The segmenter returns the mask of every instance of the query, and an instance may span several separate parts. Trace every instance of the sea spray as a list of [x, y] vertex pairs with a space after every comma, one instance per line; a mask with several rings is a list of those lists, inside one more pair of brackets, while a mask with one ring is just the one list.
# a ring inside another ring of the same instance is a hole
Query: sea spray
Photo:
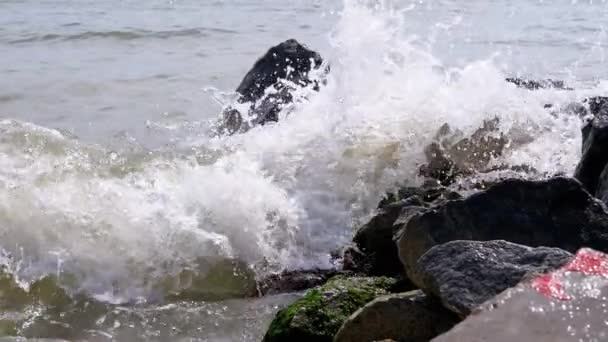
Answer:
[[[286, 269], [334, 267], [331, 254], [351, 240], [353, 229], [372, 213], [382, 195], [399, 184], [419, 184], [419, 168], [426, 162], [423, 151], [445, 123], [467, 135], [482, 126], [485, 120], [498, 119], [499, 130], [514, 142], [493, 165], [526, 165], [536, 170], [533, 178], [572, 172], [580, 149], [580, 119], [558, 110], [573, 101], [581, 101], [588, 92], [547, 89], [532, 92], [509, 84], [491, 56], [459, 68], [446, 65], [432, 52], [432, 41], [408, 33], [402, 24], [407, 12], [391, 9], [388, 4], [371, 7], [349, 0], [329, 38], [330, 46], [325, 57], [332, 69], [319, 93], [304, 88], [293, 107], [281, 114], [280, 121], [231, 136], [210, 136], [195, 132], [170, 147], [151, 151], [138, 146], [115, 150], [84, 143], [55, 130], [13, 120], [0, 121], [0, 232], [9, 270], [25, 285], [51, 274], [65, 280], [62, 285], [73, 293], [82, 293], [107, 302], [138, 302], [159, 299], [158, 284], [189, 270], [200, 270], [202, 278], [210, 268], [201, 268], [202, 260], [240, 260], [261, 277]], [[550, 102], [554, 109], [544, 108]]]

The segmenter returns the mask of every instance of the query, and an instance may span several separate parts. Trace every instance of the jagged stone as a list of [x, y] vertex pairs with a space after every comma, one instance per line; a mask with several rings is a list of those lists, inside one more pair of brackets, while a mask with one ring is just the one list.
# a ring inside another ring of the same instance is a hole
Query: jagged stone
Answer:
[[428, 294], [438, 297], [445, 307], [462, 317], [467, 316], [473, 309], [507, 289], [516, 285], [526, 276], [549, 272], [564, 265], [572, 259], [572, 254], [557, 248], [538, 247], [534, 248], [507, 242], [502, 240], [488, 241], [467, 241], [461, 240], [446, 243], [432, 248], [419, 259], [417, 267], [421, 275], [422, 289]]

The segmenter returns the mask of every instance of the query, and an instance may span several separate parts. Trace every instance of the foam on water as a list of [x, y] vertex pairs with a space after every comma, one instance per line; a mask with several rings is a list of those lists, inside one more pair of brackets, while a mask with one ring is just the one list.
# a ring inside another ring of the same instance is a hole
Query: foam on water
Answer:
[[572, 115], [550, 113], [543, 105], [553, 103], [555, 109], [601, 90], [558, 91], [550, 89], [531, 92], [507, 83], [492, 57], [458, 68], [448, 68], [430, 53], [431, 41], [409, 35], [402, 29], [403, 12], [389, 9], [387, 5], [367, 6], [348, 0], [330, 39], [332, 49], [326, 57], [332, 67], [325, 87], [318, 93], [302, 88], [301, 100], [279, 123], [255, 128], [241, 135], [214, 137], [194, 133], [171, 149], [152, 151], [130, 147], [120, 151], [84, 144], [57, 131], [13, 120], [0, 120], [0, 239], [8, 268], [25, 284], [46, 275], [70, 274], [63, 286], [111, 301], [126, 301], [151, 298], [157, 280], [176, 274], [203, 259], [235, 258], [249, 263], [260, 275], [288, 268], [332, 267], [331, 253], [348, 242], [355, 226], [370, 215], [384, 192], [403, 182], [418, 183], [418, 169], [424, 162], [423, 151], [444, 123], [470, 134], [483, 125], [484, 120], [498, 118], [500, 130], [516, 141], [495, 164], [528, 165], [538, 170], [538, 176], [572, 172], [580, 152], [580, 119]]

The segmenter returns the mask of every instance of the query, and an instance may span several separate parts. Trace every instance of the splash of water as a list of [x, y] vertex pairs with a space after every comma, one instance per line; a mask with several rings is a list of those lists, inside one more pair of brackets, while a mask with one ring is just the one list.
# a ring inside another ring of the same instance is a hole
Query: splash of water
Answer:
[[431, 53], [430, 42], [403, 32], [403, 10], [393, 10], [385, 4], [370, 6], [348, 0], [330, 39], [332, 48], [326, 56], [332, 67], [325, 86], [318, 94], [302, 88], [301, 100], [275, 124], [257, 127], [244, 134], [220, 137], [193, 134], [170, 150], [148, 151], [138, 148], [121, 152], [84, 144], [57, 131], [13, 120], [0, 120], [0, 230], [5, 266], [24, 286], [46, 275], [56, 275], [65, 287], [109, 301], [126, 301], [151, 298], [159, 281], [201, 264], [200, 260], [240, 259], [261, 275], [289, 268], [332, 267], [331, 253], [348, 242], [355, 227], [371, 214], [381, 196], [398, 183], [419, 183], [418, 169], [425, 162], [423, 151], [444, 123], [469, 135], [483, 125], [484, 120], [498, 118], [500, 131], [516, 142], [494, 164], [530, 165], [541, 175], [572, 172], [580, 149], [580, 120], [574, 116], [552, 113], [543, 106], [551, 102], [556, 109], [583, 98], [590, 90], [571, 92], [550, 89], [530, 92], [507, 83], [491, 57], [460, 68], [447, 67]]

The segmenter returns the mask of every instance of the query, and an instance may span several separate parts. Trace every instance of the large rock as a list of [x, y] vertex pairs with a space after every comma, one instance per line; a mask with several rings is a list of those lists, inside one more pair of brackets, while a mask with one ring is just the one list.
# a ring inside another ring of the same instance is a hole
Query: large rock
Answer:
[[435, 300], [425, 295], [422, 291], [417, 290], [405, 293], [388, 295], [377, 298], [354, 313], [342, 326], [336, 336], [334, 342], [363, 342], [378, 341], [388, 339], [403, 342], [425, 342], [450, 329], [459, 320], [456, 316], [445, 309]]
[[374, 278], [358, 277], [348, 278], [339, 276], [331, 279], [323, 286], [309, 290], [302, 298], [286, 308], [278, 312], [271, 324], [263, 340], [265, 342], [306, 342], [310, 341], [331, 342], [339, 328], [348, 317], [358, 309], [379, 296], [388, 294], [391, 288], [395, 285], [396, 281], [392, 279], [383, 277]]
[[439, 207], [426, 210], [415, 215], [406, 223], [399, 239], [399, 255], [409, 278], [419, 286], [423, 283], [416, 269], [416, 265], [420, 257], [434, 246], [456, 240], [475, 240], [479, 241], [504, 240], [533, 247], [540, 246], [556, 247], [572, 252], [584, 246], [588, 246], [600, 250], [608, 250], [608, 214], [603, 204], [594, 198], [573, 178], [557, 177], [541, 181], [532, 181], [513, 179], [496, 184], [485, 191], [476, 193], [465, 199], [450, 201]]
[[484, 342], [488, 341], [499, 342], [526, 341], [552, 342], [591, 341], [606, 341], [608, 334], [606, 299], [608, 295], [608, 255], [584, 248], [576, 254], [576, 258], [562, 268], [550, 274], [546, 274], [521, 283], [517, 287], [509, 289], [483, 305], [464, 321], [445, 334], [435, 338], [433, 342]]
[[516, 285], [526, 276], [548, 272], [563, 266], [573, 258], [572, 254], [557, 248], [538, 247], [534, 248], [507, 242], [502, 240], [481, 242], [460, 240], [433, 247], [418, 260], [418, 269], [421, 275], [422, 289], [427, 293], [440, 299], [445, 307], [463, 317], [468, 315], [473, 309], [507, 289]]
[[380, 202], [377, 214], [367, 223], [358, 229], [353, 239], [354, 243], [364, 255], [363, 261], [354, 271], [375, 276], [393, 276], [403, 273], [403, 267], [400, 262], [395, 237], [402, 224], [398, 220], [398, 218], [404, 219], [427, 207], [440, 204], [450, 199], [460, 198], [460, 196], [444, 187], [435, 186], [423, 188], [404, 187], [386, 197]]
[[[298, 86], [307, 86], [315, 82], [309, 76], [309, 72], [314, 68], [320, 67], [323, 61], [320, 55], [301, 44], [294, 39], [290, 39], [272, 48], [256, 62], [235, 91], [240, 95], [237, 101], [241, 104], [246, 104], [245, 109], [241, 108], [230, 107], [223, 111], [223, 119], [220, 130], [226, 133], [233, 133], [246, 130], [255, 125], [262, 125], [268, 122], [278, 121], [278, 114], [284, 107], [293, 101], [292, 91]], [[319, 85], [314, 83], [315, 89]]]

